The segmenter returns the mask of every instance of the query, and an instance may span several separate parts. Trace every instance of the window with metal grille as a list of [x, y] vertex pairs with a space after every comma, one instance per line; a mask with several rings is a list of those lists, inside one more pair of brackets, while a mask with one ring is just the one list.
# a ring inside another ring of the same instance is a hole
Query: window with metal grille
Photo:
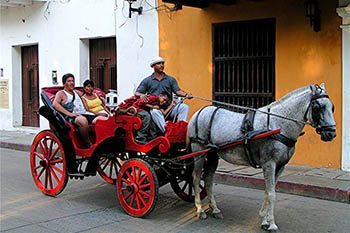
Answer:
[[275, 100], [275, 26], [276, 24], [275, 19], [265, 19], [259, 20], [243, 21], [213, 24], [212, 28], [213, 36], [213, 99], [219, 101], [244, 106], [258, 108], [268, 104]]

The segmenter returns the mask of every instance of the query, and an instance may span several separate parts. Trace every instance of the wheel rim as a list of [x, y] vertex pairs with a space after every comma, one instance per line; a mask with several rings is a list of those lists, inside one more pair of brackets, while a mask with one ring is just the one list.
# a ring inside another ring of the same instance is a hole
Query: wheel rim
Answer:
[[55, 134], [49, 131], [43, 131], [37, 135], [33, 142], [30, 157], [31, 170], [34, 182], [39, 189], [45, 194], [53, 196], [59, 194], [64, 188], [67, 182], [66, 163], [64, 151], [62, 145], [58, 139]]
[[119, 172], [117, 180], [117, 194], [121, 205], [124, 210], [130, 215], [137, 217], [142, 217], [150, 213], [153, 209], [156, 203], [158, 195], [158, 181], [153, 169], [153, 168], [144, 161], [135, 159], [129, 161], [124, 164]]
[[107, 182], [111, 184], [116, 184], [117, 178], [117, 176], [121, 167], [123, 163], [123, 162], [120, 158], [116, 157], [111, 158], [107, 157], [101, 157], [99, 161], [98, 172], [101, 177]]

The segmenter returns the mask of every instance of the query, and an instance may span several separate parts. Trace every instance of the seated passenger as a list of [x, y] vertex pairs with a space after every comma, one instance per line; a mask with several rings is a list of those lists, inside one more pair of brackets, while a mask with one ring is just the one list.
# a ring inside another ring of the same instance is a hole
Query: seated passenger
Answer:
[[98, 120], [107, 119], [106, 117], [100, 116], [96, 116], [92, 113], [87, 111], [86, 110], [80, 96], [82, 96], [80, 92], [74, 90], [75, 87], [74, 76], [73, 74], [68, 73], [62, 76], [62, 81], [64, 89], [56, 93], [53, 103], [54, 108], [59, 112], [63, 114], [68, 121], [74, 123], [78, 126], [78, 130], [85, 146], [87, 148], [91, 146], [91, 143], [89, 137], [89, 129], [88, 124], [94, 123]]
[[82, 98], [88, 111], [93, 113], [96, 115], [101, 115], [107, 117], [111, 115], [110, 111], [109, 110], [105, 104], [105, 100], [97, 95], [93, 93], [94, 86], [94, 82], [91, 80], [85, 80], [83, 84], [84, 92], [82, 96]]
[[144, 144], [153, 139], [157, 136], [157, 132], [156, 127], [153, 121], [149, 112], [152, 109], [157, 109], [161, 111], [165, 116], [171, 109], [173, 105], [167, 106], [167, 103], [170, 99], [169, 95], [165, 90], [158, 96], [154, 96], [150, 95], [147, 102], [145, 102], [140, 98], [135, 101], [132, 106], [136, 108], [138, 112], [137, 114], [142, 120], [142, 126], [137, 132], [135, 139], [136, 142], [140, 144]]

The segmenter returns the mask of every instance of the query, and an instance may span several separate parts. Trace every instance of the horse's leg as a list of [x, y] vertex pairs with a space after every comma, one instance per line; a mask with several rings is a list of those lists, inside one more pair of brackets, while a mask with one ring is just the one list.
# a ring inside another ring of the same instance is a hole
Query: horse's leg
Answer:
[[[199, 218], [200, 219], [205, 219], [208, 217], [207, 216], [202, 206], [200, 195], [200, 185], [201, 175], [205, 159], [205, 157], [198, 157], [194, 159], [194, 168], [192, 173], [193, 179], [193, 183], [195, 200], [195, 204], [197, 211], [197, 215]], [[192, 151], [198, 151], [204, 149], [198, 144], [194, 143], [190, 146], [192, 146]]]
[[261, 226], [263, 229], [271, 231], [277, 231], [278, 229], [277, 225], [275, 224], [274, 215], [274, 204], [276, 197], [275, 189], [276, 185], [276, 172], [275, 174], [276, 168], [276, 164], [274, 161], [270, 161], [261, 166], [263, 167], [263, 171], [265, 182], [265, 196], [264, 201], [262, 207], [260, 211], [260, 214], [263, 219]]
[[218, 161], [219, 159], [217, 154], [215, 153], [209, 153], [207, 157], [208, 161], [205, 167], [206, 172], [205, 177], [205, 187], [207, 192], [207, 196], [209, 201], [209, 205], [212, 210], [212, 214], [214, 218], [223, 219], [223, 216], [220, 209], [217, 206], [213, 193], [213, 183], [214, 175], [218, 165]]

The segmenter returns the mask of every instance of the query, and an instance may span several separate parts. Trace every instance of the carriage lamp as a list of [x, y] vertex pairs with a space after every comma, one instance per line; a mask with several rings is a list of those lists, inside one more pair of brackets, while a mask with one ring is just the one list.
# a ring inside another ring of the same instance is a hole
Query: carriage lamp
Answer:
[[306, 0], [304, 4], [305, 8], [305, 17], [309, 18], [310, 22], [310, 25], [316, 33], [320, 31], [320, 16], [321, 12], [318, 6], [318, 1], [316, 0]]
[[56, 70], [52, 70], [52, 82], [55, 86], [56, 85], [58, 84], [57, 77], [57, 71]]
[[142, 14], [143, 8], [142, 6], [138, 7], [139, 8], [134, 8], [132, 7], [132, 3], [136, 2], [138, 0], [126, 0], [129, 4], [129, 18], [131, 18], [131, 16], [132, 12], [136, 12], [140, 15]]

